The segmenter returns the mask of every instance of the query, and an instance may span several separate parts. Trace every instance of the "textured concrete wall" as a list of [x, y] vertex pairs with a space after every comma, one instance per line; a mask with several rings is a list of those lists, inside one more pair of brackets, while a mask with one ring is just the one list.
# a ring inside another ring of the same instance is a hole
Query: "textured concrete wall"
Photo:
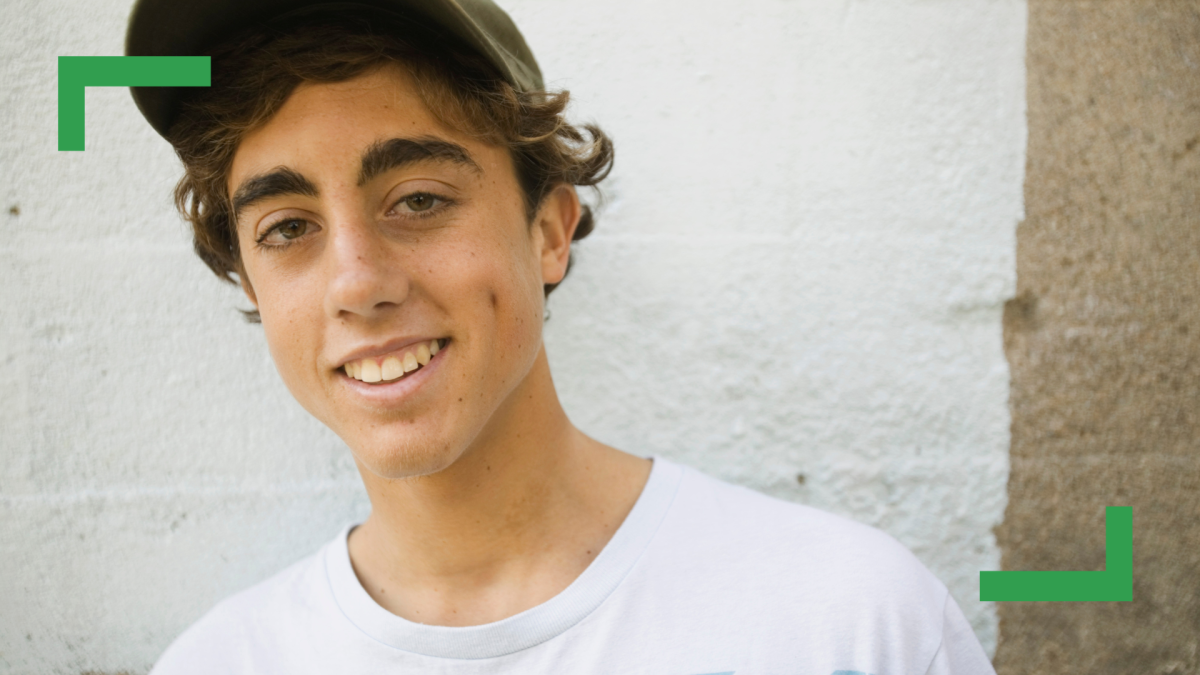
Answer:
[[[995, 644], [996, 609], [978, 602], [977, 573], [1001, 562], [992, 531], [1004, 512], [1009, 448], [1008, 373], [1001, 337], [1002, 306], [1015, 290], [1015, 227], [1023, 216], [1025, 4], [1019, 0], [751, 1], [739, 3], [514, 0], [507, 3], [553, 82], [576, 92], [576, 118], [599, 120], [616, 139], [619, 157], [598, 231], [580, 246], [577, 268], [552, 300], [546, 341], [568, 412], [590, 434], [639, 454], [661, 454], [776, 495], [850, 515], [894, 533], [948, 583], [989, 649]], [[304, 414], [278, 382], [258, 328], [240, 322], [238, 292], [218, 284], [194, 257], [168, 197], [178, 170], [171, 152], [141, 121], [125, 90], [88, 90], [86, 153], [55, 152], [55, 56], [120, 54], [129, 0], [8, 2], [0, 28], [4, 135], [0, 135], [0, 362], [0, 673], [143, 672], [171, 638], [220, 598], [307, 554], [367, 508], [347, 451], [338, 439]]]
[[1026, 191], [1027, 218], [1018, 231], [1018, 295], [1005, 312], [1005, 339], [1012, 370], [1012, 471], [1006, 520], [999, 530], [1004, 569], [1103, 569], [1105, 505], [1133, 506], [1134, 601], [1130, 603], [1001, 603], [1001, 639], [995, 662], [1001, 675], [1051, 674], [1200, 673], [1200, 1], [1088, 1], [1032, 0], [1029, 7], [1028, 52], [1029, 140]]

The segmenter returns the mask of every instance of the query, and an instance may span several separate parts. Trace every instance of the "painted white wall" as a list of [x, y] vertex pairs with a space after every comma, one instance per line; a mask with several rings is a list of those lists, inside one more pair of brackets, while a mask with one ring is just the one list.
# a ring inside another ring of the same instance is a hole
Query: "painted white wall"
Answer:
[[[552, 297], [547, 339], [558, 385], [575, 422], [600, 439], [641, 455], [660, 454], [774, 495], [846, 514], [894, 534], [947, 583], [990, 651], [997, 637], [994, 607], [978, 601], [978, 570], [999, 568], [992, 528], [1002, 517], [1008, 468], [1008, 372], [1001, 345], [1001, 306], [1014, 290], [1015, 225], [1023, 217], [1025, 1], [1021, 0], [745, 0], [736, 4], [685, 0], [507, 0], [552, 85], [573, 90], [575, 120], [597, 120], [617, 140], [618, 160], [597, 232], [580, 245], [573, 275]], [[88, 89], [86, 153], [56, 152], [56, 55], [120, 55], [129, 0], [8, 0], [0, 28], [3, 132], [0, 139], [0, 557], [0, 672], [145, 671], [168, 642], [216, 601], [308, 554], [368, 507], [342, 442], [301, 410], [277, 379], [258, 328], [241, 322], [239, 293], [217, 282], [191, 252], [187, 233], [169, 204], [178, 165], [168, 147], [144, 124], [124, 89]]]

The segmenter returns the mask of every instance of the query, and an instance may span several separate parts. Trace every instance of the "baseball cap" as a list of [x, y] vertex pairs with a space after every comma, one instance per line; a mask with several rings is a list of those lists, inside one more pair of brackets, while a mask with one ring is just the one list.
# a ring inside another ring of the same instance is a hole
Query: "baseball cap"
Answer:
[[[364, 0], [353, 2], [333, 2], [315, 0], [137, 0], [130, 17], [126, 41], [126, 56], [193, 56], [206, 54], [209, 49], [255, 25], [264, 24], [282, 16], [305, 11], [351, 12], [364, 9], [419, 16], [433, 27], [444, 30], [487, 59], [518, 92], [543, 89], [542, 75], [532, 53], [511, 18], [491, 0]], [[176, 87], [130, 87], [139, 110], [155, 130], [165, 137], [178, 114], [182, 91]]]

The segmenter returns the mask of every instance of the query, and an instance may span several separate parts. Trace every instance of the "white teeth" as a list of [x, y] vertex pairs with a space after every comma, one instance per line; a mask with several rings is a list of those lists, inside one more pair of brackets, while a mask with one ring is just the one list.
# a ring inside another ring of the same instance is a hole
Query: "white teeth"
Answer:
[[404, 355], [403, 362], [403, 369], [405, 373], [415, 371], [419, 366], [418, 361], [411, 351]]
[[361, 380], [368, 383], [374, 383], [379, 382], [382, 378], [380, 367], [373, 359], [365, 359], [361, 361]]
[[345, 373], [349, 376], [367, 383], [376, 383], [382, 381], [393, 381], [429, 363], [434, 355], [439, 351], [439, 344], [436, 339], [427, 344], [423, 343], [418, 345], [415, 352], [407, 352], [401, 357], [394, 355], [387, 356], [380, 365], [374, 358], [368, 358], [346, 363], [344, 367]]
[[394, 356], [388, 356], [384, 361], [382, 365], [382, 379], [388, 381], [396, 379], [403, 375], [405, 371], [400, 360]]

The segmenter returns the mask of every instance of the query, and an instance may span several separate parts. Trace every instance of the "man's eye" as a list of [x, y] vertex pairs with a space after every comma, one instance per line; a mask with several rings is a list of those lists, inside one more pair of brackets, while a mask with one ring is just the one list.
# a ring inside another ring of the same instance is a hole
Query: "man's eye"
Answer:
[[283, 242], [287, 242], [299, 238], [308, 232], [310, 228], [308, 221], [297, 219], [291, 219], [282, 222], [271, 228], [261, 241], [278, 243]]
[[290, 220], [280, 225], [278, 229], [279, 234], [285, 239], [292, 240], [306, 233], [308, 228], [307, 222], [300, 220]]
[[430, 194], [422, 193], [417, 193], [406, 197], [400, 201], [410, 212], [422, 212], [427, 211], [434, 207], [440, 199]]

